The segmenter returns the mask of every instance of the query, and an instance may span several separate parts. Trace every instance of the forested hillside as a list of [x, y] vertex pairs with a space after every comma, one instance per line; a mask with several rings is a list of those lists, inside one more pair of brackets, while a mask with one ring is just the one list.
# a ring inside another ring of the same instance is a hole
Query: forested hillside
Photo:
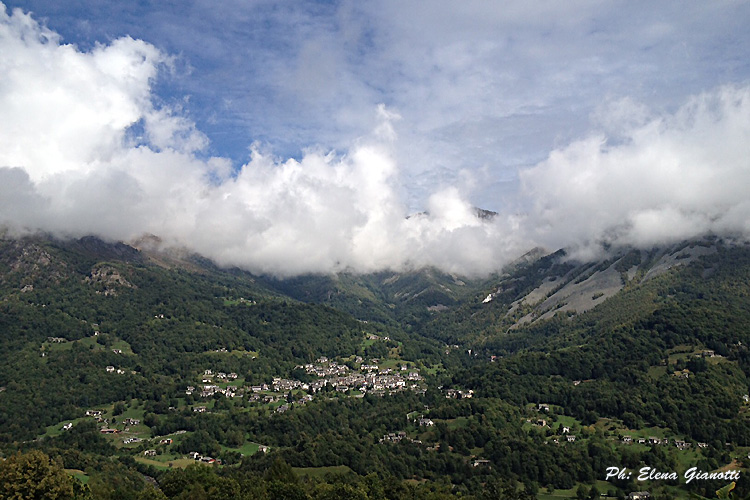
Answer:
[[[710, 497], [728, 481], [605, 479], [608, 466], [636, 471], [645, 466], [681, 474], [688, 468], [746, 470], [750, 445], [750, 248], [713, 239], [645, 251], [623, 250], [594, 263], [572, 262], [562, 250], [545, 256], [539, 250], [489, 279], [472, 280], [431, 270], [369, 275], [312, 276], [281, 280], [218, 268], [197, 256], [157, 253], [93, 239], [61, 241], [40, 237], [0, 240], [0, 448], [7, 459], [0, 474], [43, 468], [69, 498], [552, 498], [620, 496], [647, 489], [660, 498], [684, 498], [688, 491]], [[733, 493], [741, 498], [750, 494], [750, 484], [742, 474]]]

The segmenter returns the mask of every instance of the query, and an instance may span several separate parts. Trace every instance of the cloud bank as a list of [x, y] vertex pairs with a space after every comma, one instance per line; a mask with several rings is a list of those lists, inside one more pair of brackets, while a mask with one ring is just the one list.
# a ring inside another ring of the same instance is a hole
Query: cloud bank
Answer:
[[158, 102], [152, 90], [157, 79], [171, 68], [171, 58], [147, 42], [124, 37], [86, 51], [63, 43], [58, 35], [19, 11], [0, 11], [0, 166], [0, 223], [16, 233], [43, 231], [71, 237], [93, 234], [109, 239], [130, 241], [144, 234], [158, 235], [167, 246], [185, 247], [223, 264], [283, 276], [314, 272], [397, 270], [432, 265], [451, 272], [478, 274], [490, 273], [534, 246], [577, 248], [579, 256], [593, 255], [603, 244], [647, 246], [713, 232], [750, 235], [750, 87], [721, 87], [693, 98], [672, 115], [651, 116], [645, 107], [624, 99], [602, 110], [601, 131], [550, 153], [546, 160], [520, 173], [521, 187], [514, 214], [501, 214], [490, 221], [478, 220], [466, 191], [453, 186], [435, 191], [428, 199], [428, 215], [409, 217], [402, 175], [394, 151], [404, 146], [394, 132], [397, 113], [382, 106], [372, 112], [376, 130], [354, 142], [344, 154], [310, 149], [299, 159], [280, 159], [254, 146], [250, 162], [235, 170], [228, 159], [206, 155], [208, 140], [180, 110]]

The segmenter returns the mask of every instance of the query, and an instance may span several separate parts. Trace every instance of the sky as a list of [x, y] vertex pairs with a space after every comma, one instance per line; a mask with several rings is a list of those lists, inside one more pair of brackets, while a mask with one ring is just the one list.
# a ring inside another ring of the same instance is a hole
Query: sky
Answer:
[[[281, 276], [342, 271], [398, 270], [430, 265], [461, 274], [487, 274], [537, 245], [552, 250], [564, 247], [579, 259], [599, 256], [605, 246], [651, 246], [716, 232], [746, 239], [750, 231], [750, 114], [750, 3], [734, 1], [647, 2], [643, 1], [496, 2], [400, 1], [186, 1], [136, 2], [28, 0], [0, 3], [0, 224], [13, 233], [45, 231], [72, 238], [90, 234], [127, 242], [152, 233], [169, 246], [188, 248], [222, 264]], [[474, 206], [499, 212], [490, 222], [476, 219]]]

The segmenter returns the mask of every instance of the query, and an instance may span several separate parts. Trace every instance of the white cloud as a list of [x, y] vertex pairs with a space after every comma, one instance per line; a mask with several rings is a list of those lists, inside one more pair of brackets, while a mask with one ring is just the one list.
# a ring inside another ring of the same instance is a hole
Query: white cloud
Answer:
[[169, 71], [170, 58], [146, 42], [125, 37], [87, 51], [63, 44], [58, 36], [19, 11], [9, 14], [0, 13], [0, 68], [7, 77], [0, 81], [0, 222], [18, 231], [44, 230], [70, 236], [92, 234], [126, 241], [148, 233], [160, 236], [168, 245], [183, 246], [225, 264], [278, 275], [346, 270], [362, 272], [430, 265], [461, 273], [488, 273], [535, 245], [577, 247], [580, 255], [594, 255], [601, 243], [646, 245], [718, 231], [748, 234], [750, 209], [746, 193], [750, 183], [750, 87], [724, 87], [696, 96], [674, 114], [660, 114], [630, 100], [616, 101], [602, 120], [604, 131], [554, 150], [545, 161], [521, 173], [523, 216], [498, 216], [491, 222], [478, 222], [464, 188], [478, 181], [468, 173], [458, 187], [447, 182], [427, 196], [429, 215], [405, 218], [409, 205], [404, 194], [405, 176], [398, 152], [404, 145], [398, 135], [401, 115], [385, 105], [371, 109], [374, 133], [357, 139], [343, 154], [311, 149], [298, 159], [279, 159], [255, 145], [251, 160], [234, 173], [228, 159], [202, 156], [208, 140], [180, 109], [156, 105], [152, 86], [160, 71]]
[[610, 147], [605, 136], [593, 136], [552, 152], [547, 160], [521, 174], [524, 192], [532, 204], [528, 222], [535, 229], [532, 234], [539, 241], [554, 245], [596, 246], [602, 242], [645, 246], [699, 236], [709, 231], [747, 234], [748, 205], [747, 195], [750, 185], [750, 87], [725, 86], [693, 97], [674, 114], [653, 118], [635, 127], [632, 117], [644, 117], [642, 105], [632, 105], [633, 113], [624, 112], [627, 102], [619, 103], [619, 131], [615, 120], [607, 124], [619, 141]]

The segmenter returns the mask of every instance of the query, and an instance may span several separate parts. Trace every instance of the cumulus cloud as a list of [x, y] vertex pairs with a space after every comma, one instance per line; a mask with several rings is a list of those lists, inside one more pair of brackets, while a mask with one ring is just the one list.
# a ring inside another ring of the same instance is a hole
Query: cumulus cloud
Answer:
[[466, 188], [444, 186], [429, 195], [426, 213], [409, 218], [402, 172], [395, 153], [402, 145], [396, 131], [399, 114], [383, 105], [373, 111], [374, 132], [356, 141], [343, 153], [309, 149], [300, 159], [281, 159], [255, 145], [249, 162], [235, 169], [227, 159], [205, 155], [208, 140], [179, 109], [157, 104], [152, 88], [161, 71], [170, 71], [171, 58], [146, 42], [125, 37], [87, 51], [62, 43], [60, 37], [18, 10], [8, 14], [3, 8], [0, 12], [0, 71], [7, 76], [0, 80], [0, 210], [0, 222], [15, 232], [48, 231], [64, 236], [96, 235], [127, 242], [148, 233], [159, 236], [166, 246], [185, 247], [223, 264], [284, 276], [313, 272], [397, 270], [432, 265], [455, 273], [478, 274], [491, 272], [535, 245], [577, 247], [580, 255], [593, 255], [603, 243], [641, 246], [704, 234], [709, 231], [747, 234], [750, 209], [745, 190], [750, 184], [750, 87], [725, 87], [695, 97], [674, 114], [657, 117], [630, 101], [616, 102], [603, 131], [552, 152], [546, 160], [522, 172], [519, 203], [524, 215], [499, 215], [489, 222], [477, 219]]
[[692, 98], [675, 113], [646, 119], [642, 106], [625, 101], [616, 104], [616, 123], [611, 120], [606, 125], [617, 140], [612, 146], [605, 135], [594, 135], [552, 152], [547, 160], [521, 173], [523, 192], [532, 205], [528, 219], [534, 239], [547, 244], [578, 247], [585, 256], [603, 244], [646, 246], [699, 236], [709, 232], [747, 235], [749, 217], [747, 197], [750, 180], [750, 87], [724, 86]]

